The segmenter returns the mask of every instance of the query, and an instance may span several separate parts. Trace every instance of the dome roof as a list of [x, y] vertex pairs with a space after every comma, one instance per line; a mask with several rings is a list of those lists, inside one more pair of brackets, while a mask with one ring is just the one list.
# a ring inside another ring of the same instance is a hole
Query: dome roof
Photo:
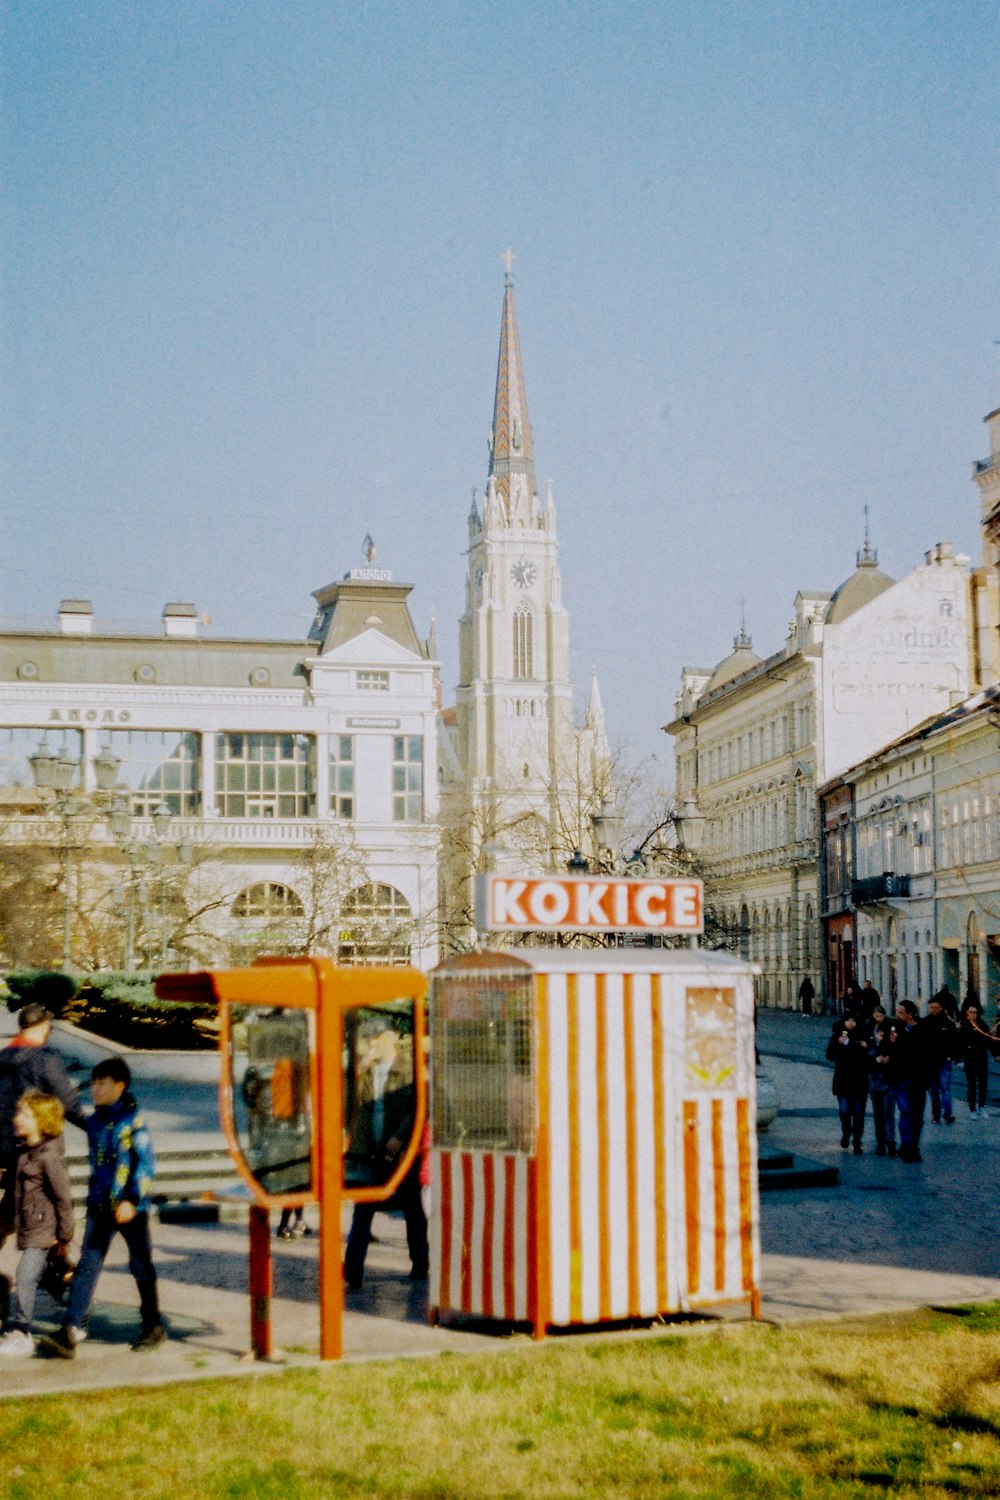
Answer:
[[704, 690], [706, 694], [719, 689], [760, 663], [763, 659], [753, 651], [751, 639], [743, 628], [740, 634], [734, 639], [734, 650], [716, 666]]
[[856, 571], [833, 593], [826, 616], [826, 624], [839, 624], [894, 585], [896, 581], [878, 568], [877, 555], [867, 547], [858, 555]]

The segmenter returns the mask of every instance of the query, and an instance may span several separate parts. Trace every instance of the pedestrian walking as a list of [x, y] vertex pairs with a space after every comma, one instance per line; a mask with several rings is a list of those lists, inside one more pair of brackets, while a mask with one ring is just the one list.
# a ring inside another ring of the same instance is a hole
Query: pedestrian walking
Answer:
[[13, 1230], [15, 1175], [19, 1147], [14, 1124], [14, 1116], [21, 1099], [30, 1089], [56, 1097], [62, 1105], [66, 1119], [85, 1129], [87, 1116], [80, 1106], [77, 1089], [72, 1082], [60, 1055], [49, 1044], [53, 1014], [39, 1003], [33, 1002], [22, 1008], [18, 1016], [18, 1033], [0, 1053], [0, 1174], [3, 1178], [0, 1199], [0, 1249]]
[[20, 1145], [15, 1172], [14, 1218], [17, 1246], [21, 1252], [9, 1316], [0, 1343], [0, 1357], [31, 1356], [36, 1351], [31, 1331], [37, 1292], [53, 1249], [64, 1254], [72, 1239], [74, 1223], [70, 1182], [61, 1144], [65, 1113], [61, 1100], [33, 1089], [22, 1096], [15, 1111], [13, 1125]]
[[802, 1015], [811, 1016], [813, 1011], [813, 1004], [815, 996], [815, 989], [810, 976], [806, 975], [801, 982], [798, 993], [801, 1011]]
[[313, 1232], [305, 1220], [304, 1209], [301, 1205], [294, 1208], [284, 1207], [281, 1211], [276, 1237], [282, 1239], [291, 1239], [309, 1235]]
[[38, 1347], [46, 1353], [72, 1360], [80, 1343], [86, 1338], [91, 1306], [101, 1270], [115, 1234], [121, 1234], [128, 1249], [130, 1271], [139, 1290], [141, 1330], [131, 1348], [138, 1353], [155, 1349], [166, 1337], [159, 1310], [157, 1279], [153, 1264], [149, 1225], [150, 1191], [155, 1171], [155, 1159], [150, 1134], [130, 1088], [132, 1075], [123, 1059], [114, 1057], [97, 1064], [91, 1073], [91, 1091], [95, 1108], [87, 1123], [90, 1157], [87, 1216], [80, 1258], [72, 1283], [64, 1325], [51, 1337], [39, 1338]]
[[867, 1043], [862, 1029], [853, 1015], [848, 1015], [836, 1024], [826, 1051], [827, 1060], [834, 1062], [833, 1091], [837, 1098], [841, 1127], [841, 1147], [846, 1150], [853, 1140], [854, 1154], [863, 1154], [862, 1143], [869, 1079]]
[[893, 1086], [890, 1077], [892, 1062], [892, 1052], [895, 1045], [895, 1029], [884, 1019], [876, 1024], [874, 1036], [869, 1044], [869, 1085], [876, 1142], [875, 1154], [879, 1156], [896, 1156], [895, 1128], [895, 1102]]
[[988, 1117], [987, 1101], [988, 1069], [990, 1050], [989, 1037], [983, 1022], [981, 1008], [977, 1000], [969, 999], [962, 1005], [959, 1026], [959, 1051], [965, 1072], [970, 1119], [974, 1121]]
[[943, 1118], [945, 1123], [954, 1124], [952, 1101], [952, 1069], [959, 1042], [958, 1027], [947, 1011], [940, 990], [928, 1003], [928, 1015], [919, 1022], [920, 1045], [925, 1060], [927, 1084], [930, 1093], [933, 1123], [940, 1124]]
[[918, 1013], [913, 1001], [903, 1000], [898, 1003], [896, 1017], [897, 1027], [896, 1050], [893, 1058], [894, 1096], [899, 1119], [900, 1143], [896, 1158], [907, 1163], [921, 1162], [922, 1158], [919, 1147], [923, 1124], [926, 1099], [926, 1060], [923, 1054], [922, 1039], [918, 1030]]
[[[412, 1049], [387, 1018], [376, 1017], [363, 1025], [360, 1038], [362, 1050], [358, 1065], [357, 1099], [348, 1154], [357, 1171], [374, 1184], [387, 1182], [413, 1130], [415, 1095]], [[429, 1262], [427, 1222], [421, 1195], [419, 1152], [391, 1198], [383, 1203], [356, 1202], [344, 1257], [344, 1280], [354, 1290], [362, 1286], [365, 1262], [375, 1211], [397, 1207], [403, 1210], [411, 1264], [410, 1279], [416, 1281], [427, 1279]]]

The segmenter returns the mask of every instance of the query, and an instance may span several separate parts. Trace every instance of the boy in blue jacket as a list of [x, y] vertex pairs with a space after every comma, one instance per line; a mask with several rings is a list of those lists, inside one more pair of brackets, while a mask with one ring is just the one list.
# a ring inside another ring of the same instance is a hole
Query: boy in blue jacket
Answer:
[[129, 1251], [129, 1268], [140, 1293], [141, 1332], [132, 1349], [139, 1352], [155, 1349], [167, 1336], [160, 1318], [156, 1273], [153, 1265], [149, 1226], [150, 1190], [156, 1166], [150, 1134], [130, 1089], [131, 1077], [127, 1064], [117, 1056], [95, 1065], [91, 1075], [91, 1091], [95, 1108], [87, 1123], [91, 1168], [87, 1202], [87, 1218], [80, 1258], [72, 1282], [64, 1325], [52, 1337], [37, 1339], [42, 1351], [70, 1360], [84, 1338], [97, 1282], [114, 1234], [121, 1233]]

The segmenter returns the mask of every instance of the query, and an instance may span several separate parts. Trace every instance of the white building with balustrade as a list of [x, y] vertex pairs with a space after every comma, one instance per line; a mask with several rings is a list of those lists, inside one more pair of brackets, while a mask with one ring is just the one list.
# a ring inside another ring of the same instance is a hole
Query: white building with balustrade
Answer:
[[[144, 627], [99, 620], [88, 600], [64, 600], [52, 622], [0, 622], [0, 846], [40, 859], [48, 851], [64, 920], [52, 938], [52, 961], [67, 957], [79, 968], [241, 962], [261, 951], [325, 950], [345, 960], [433, 962], [436, 956], [438, 828], [436, 715], [439, 703], [439, 670], [432, 643], [419, 639], [408, 608], [409, 586], [367, 566], [316, 592], [316, 615], [306, 640], [262, 640], [213, 638], [191, 604], [167, 604], [157, 622]], [[0, 958], [9, 965], [22, 959], [0, 931]]]

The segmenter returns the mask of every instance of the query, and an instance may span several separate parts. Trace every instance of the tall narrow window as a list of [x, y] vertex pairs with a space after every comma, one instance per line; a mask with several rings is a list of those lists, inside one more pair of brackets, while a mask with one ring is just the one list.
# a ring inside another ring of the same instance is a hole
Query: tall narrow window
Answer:
[[513, 676], [519, 679], [528, 679], [533, 677], [533, 619], [530, 608], [527, 603], [523, 602], [518, 606], [513, 619]]
[[423, 739], [419, 736], [395, 736], [393, 742], [393, 821], [418, 822], [423, 816]]
[[347, 735], [332, 735], [330, 741], [329, 778], [330, 782], [330, 812], [333, 817], [350, 821], [354, 816], [354, 737]]

